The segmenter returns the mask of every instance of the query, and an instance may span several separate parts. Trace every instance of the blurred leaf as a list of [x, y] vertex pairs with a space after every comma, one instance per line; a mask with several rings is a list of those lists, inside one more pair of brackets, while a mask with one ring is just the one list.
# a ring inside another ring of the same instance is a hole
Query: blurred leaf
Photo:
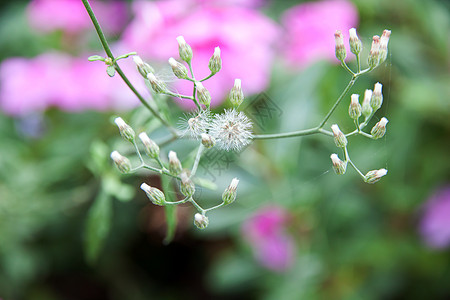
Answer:
[[119, 200], [122, 201], [128, 201], [132, 199], [135, 193], [135, 188], [130, 185], [122, 183], [119, 178], [115, 175], [108, 175], [103, 177], [103, 183], [102, 181], [103, 187], [104, 189], [107, 194], [113, 196]]
[[[167, 205], [164, 207], [165, 211], [167, 228], [166, 236], [164, 240], [164, 244], [169, 244], [173, 240], [176, 230], [177, 223], [176, 214], [176, 205]], [[172, 202], [178, 200], [175, 198], [176, 192], [173, 185], [171, 183], [171, 179], [166, 176], [161, 176], [162, 185], [163, 191], [165, 195], [167, 201]]]

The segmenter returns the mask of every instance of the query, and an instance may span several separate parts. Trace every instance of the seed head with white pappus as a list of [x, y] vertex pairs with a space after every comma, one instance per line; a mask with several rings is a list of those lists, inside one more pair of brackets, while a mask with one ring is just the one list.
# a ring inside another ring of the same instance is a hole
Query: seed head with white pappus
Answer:
[[237, 178], [233, 178], [230, 184], [225, 190], [222, 195], [222, 199], [226, 206], [234, 202], [236, 198], [237, 194], [236, 192], [239, 181]]
[[388, 122], [388, 121], [384, 116], [379, 122], [375, 124], [371, 131], [371, 134], [374, 139], [378, 139], [381, 138], [385, 135], [386, 131], [386, 126]]
[[201, 229], [205, 229], [208, 225], [209, 224], [209, 220], [206, 216], [199, 213], [196, 213], [194, 217], [194, 224], [197, 228]]
[[160, 190], [156, 188], [152, 187], [145, 183], [142, 183], [140, 187], [146, 194], [149, 199], [152, 203], [156, 205], [163, 206], [165, 203], [165, 197], [164, 193]]
[[345, 148], [347, 145], [347, 139], [340, 129], [338, 125], [337, 124], [333, 124], [331, 127], [334, 136], [334, 140], [337, 147], [341, 148]]
[[211, 121], [212, 123], [212, 118], [210, 112], [207, 110], [201, 110], [203, 111], [198, 111], [186, 115], [181, 119], [179, 123], [179, 127], [182, 132], [183, 136], [188, 136], [195, 139], [200, 139], [202, 134], [206, 134], [210, 126]]
[[135, 134], [134, 130], [122, 119], [123, 118], [117, 117], [114, 121], [118, 127], [121, 135], [123, 138], [131, 142], [133, 142], [135, 138]]
[[372, 184], [378, 182], [381, 178], [387, 174], [387, 170], [383, 168], [383, 169], [369, 171], [365, 176], [364, 179], [365, 182], [368, 183]]
[[238, 112], [234, 109], [229, 109], [224, 111], [224, 113], [215, 115], [210, 128], [209, 134], [215, 138], [218, 147], [227, 151], [234, 150], [239, 151], [250, 143], [252, 139], [252, 123], [248, 117], [242, 112]]

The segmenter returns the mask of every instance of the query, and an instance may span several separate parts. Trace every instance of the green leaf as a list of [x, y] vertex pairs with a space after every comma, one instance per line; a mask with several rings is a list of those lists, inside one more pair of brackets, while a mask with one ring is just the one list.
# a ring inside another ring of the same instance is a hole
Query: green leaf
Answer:
[[86, 223], [85, 236], [85, 252], [87, 263], [93, 264], [97, 259], [110, 229], [112, 216], [112, 204], [110, 196], [102, 189], [89, 210]]
[[137, 55], [137, 53], [136, 52], [132, 52], [130, 53], [126, 53], [128, 54], [121, 55], [115, 58], [115, 61], [117, 61], [121, 59], [128, 58], [128, 57], [133, 55]]
[[[164, 244], [169, 244], [173, 240], [176, 230], [177, 221], [176, 216], [176, 205], [165, 205], [165, 210], [167, 229], [166, 236], [164, 240]], [[165, 176], [161, 176], [162, 185], [163, 191], [168, 202], [173, 202], [177, 200], [175, 197], [176, 193], [169, 177]]]
[[91, 61], [105, 61], [105, 58], [101, 56], [97, 55], [95, 55], [88, 57], [88, 60]]
[[115, 67], [113, 66], [108, 66], [106, 70], [106, 71], [108, 75], [108, 76], [113, 77], [115, 74]]

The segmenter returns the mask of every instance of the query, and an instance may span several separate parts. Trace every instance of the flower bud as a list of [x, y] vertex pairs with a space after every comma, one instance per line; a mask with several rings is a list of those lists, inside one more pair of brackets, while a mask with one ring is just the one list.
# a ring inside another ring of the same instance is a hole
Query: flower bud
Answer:
[[348, 164], [341, 160], [340, 160], [337, 154], [333, 153], [330, 157], [332, 161], [333, 167], [334, 170], [337, 175], [340, 175], [345, 174], [347, 165]]
[[225, 190], [222, 195], [222, 199], [226, 206], [227, 205], [233, 203], [235, 200], [237, 195], [236, 191], [239, 181], [237, 178], [233, 178], [231, 183], [230, 184]]
[[163, 93], [167, 91], [167, 89], [165, 83], [158, 78], [152, 73], [147, 74], [147, 78], [150, 82], [152, 88], [155, 93]]
[[210, 59], [208, 66], [212, 74], [215, 74], [220, 71], [220, 70], [222, 66], [222, 61], [220, 55], [220, 48], [215, 46], [214, 53]]
[[336, 57], [339, 61], [343, 62], [346, 57], [346, 50], [344, 44], [343, 36], [342, 32], [338, 30], [339, 31], [336, 31], [334, 35], [335, 37], [335, 51]]
[[148, 64], [143, 61], [139, 56], [135, 55], [134, 57], [133, 55], [133, 60], [137, 67], [137, 69], [142, 76], [143, 76], [146, 80], [149, 73], [154, 73], [154, 69]]
[[382, 88], [382, 84], [378, 82], [377, 82], [374, 87], [374, 88], [370, 102], [370, 106], [371, 106], [374, 112], [378, 110], [382, 105], [383, 101]]
[[208, 226], [209, 222], [209, 218], [204, 215], [197, 213], [196, 213], [194, 217], [194, 224], [197, 228], [201, 229], [205, 229]]
[[210, 106], [211, 100], [211, 96], [209, 91], [205, 88], [201, 82], [195, 82], [196, 87], [197, 91], [197, 96], [199, 103], [200, 103], [208, 107]]
[[244, 95], [241, 86], [241, 80], [239, 79], [235, 79], [234, 85], [229, 94], [229, 99], [233, 106], [237, 108], [244, 100]]
[[191, 47], [186, 42], [183, 36], [179, 36], [176, 38], [179, 46], [179, 52], [180, 58], [184, 61], [188, 63], [192, 60], [193, 54]]
[[164, 193], [160, 190], [156, 188], [152, 187], [145, 183], [142, 183], [140, 187], [146, 194], [149, 199], [152, 203], [156, 205], [162, 206], [164, 205], [166, 201]]
[[371, 131], [371, 135], [372, 135], [374, 139], [378, 139], [383, 137], [385, 135], [386, 131], [386, 125], [388, 122], [388, 121], [384, 116], [379, 122], [375, 124]]
[[172, 151], [170, 151], [168, 155], [169, 159], [169, 170], [171, 174], [175, 175], [179, 175], [182, 171], [182, 166], [180, 161], [177, 156], [176, 152]]
[[145, 132], [143, 132], [139, 134], [139, 137], [141, 141], [145, 148], [144, 148], [147, 155], [152, 158], [156, 158], [159, 156], [160, 150], [158, 145], [152, 140], [151, 140]]
[[355, 28], [351, 28], [349, 31], [350, 38], [349, 39], [350, 49], [353, 54], [357, 55], [361, 52], [362, 48], [362, 44], [360, 39], [358, 38], [357, 33]]
[[364, 179], [365, 182], [368, 183], [372, 184], [375, 183], [381, 179], [381, 177], [385, 176], [387, 174], [387, 170], [383, 168], [383, 169], [369, 171], [365, 176]]
[[110, 156], [112, 160], [113, 160], [120, 172], [124, 173], [128, 173], [131, 169], [131, 164], [128, 158], [127, 158], [123, 156], [117, 151], [113, 151]]
[[384, 30], [382, 35], [380, 39], [380, 63], [382, 63], [386, 60], [388, 52], [388, 50], [387, 48], [391, 32], [390, 30]]
[[215, 138], [208, 134], [204, 133], [201, 134], [202, 142], [203, 146], [206, 148], [211, 148], [215, 145], [216, 141]]
[[378, 66], [380, 59], [380, 37], [376, 35], [374, 37], [373, 35], [373, 40], [370, 52], [369, 51], [368, 64], [371, 69], [373, 69], [377, 66]]
[[362, 105], [362, 114], [367, 118], [371, 115], [373, 110], [370, 104], [370, 102], [372, 95], [372, 90], [368, 89], [365, 90], [364, 99]]
[[337, 124], [333, 124], [331, 127], [334, 136], [334, 140], [337, 147], [341, 148], [345, 148], [347, 145], [347, 139], [345, 136], [339, 128]]
[[171, 57], [170, 59], [169, 57], [169, 63], [175, 76], [180, 79], [186, 79], [188, 76], [188, 72], [186, 67], [182, 64]]
[[195, 192], [195, 186], [194, 184], [187, 175], [186, 172], [182, 172], [180, 176], [181, 180], [180, 185], [180, 192], [186, 197], [192, 197]]
[[351, 102], [349, 108], [349, 115], [352, 119], [356, 120], [357, 119], [361, 116], [361, 110], [362, 110], [361, 106], [359, 102], [359, 95], [355, 94], [352, 94], [351, 97]]
[[118, 117], [114, 120], [114, 121], [118, 127], [121, 135], [123, 138], [131, 142], [133, 142], [135, 138], [135, 133], [133, 129], [127, 124], [125, 122], [122, 118]]

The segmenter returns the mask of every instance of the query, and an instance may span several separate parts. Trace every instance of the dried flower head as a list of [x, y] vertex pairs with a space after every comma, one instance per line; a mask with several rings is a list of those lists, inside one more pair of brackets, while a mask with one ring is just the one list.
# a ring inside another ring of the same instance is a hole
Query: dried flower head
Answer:
[[218, 147], [227, 151], [233, 150], [238, 151], [250, 143], [253, 136], [252, 133], [252, 123], [248, 117], [243, 112], [239, 112], [234, 109], [228, 109], [224, 113], [215, 115], [210, 128], [209, 134], [215, 138]]
[[201, 111], [197, 111], [193, 113], [187, 114], [180, 120], [179, 127], [182, 132], [183, 136], [188, 136], [194, 139], [201, 139], [202, 134], [205, 134], [209, 128], [212, 120], [211, 113], [206, 110]]

